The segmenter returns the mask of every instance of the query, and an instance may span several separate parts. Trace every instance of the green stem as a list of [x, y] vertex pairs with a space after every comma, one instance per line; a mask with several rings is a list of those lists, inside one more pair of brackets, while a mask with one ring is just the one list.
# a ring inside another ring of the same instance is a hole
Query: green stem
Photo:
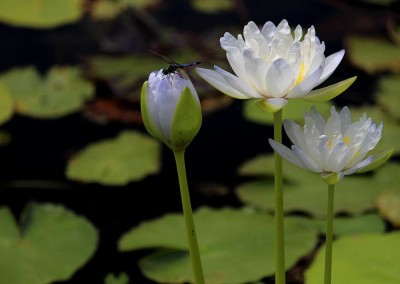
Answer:
[[332, 261], [332, 253], [333, 231], [333, 223], [334, 215], [333, 211], [334, 207], [334, 185], [328, 185], [328, 197], [327, 212], [326, 229], [326, 233], [325, 256], [325, 267], [324, 280], [324, 284], [329, 284], [331, 283]]
[[197, 284], [205, 284], [204, 278], [198, 245], [195, 227], [190, 200], [186, 172], [184, 156], [184, 150], [180, 151], [174, 151], [174, 153], [177, 169], [181, 196], [183, 211], [185, 222], [190, 254], [191, 258], [195, 282]]
[[[276, 241], [275, 252], [275, 264], [276, 268], [275, 281], [276, 284], [285, 284], [285, 261], [284, 238], [284, 224], [283, 201], [283, 180], [282, 157], [276, 152], [274, 153], [275, 173], [275, 221], [276, 233], [275, 237]], [[282, 109], [274, 113], [274, 141], [281, 143], [282, 141]]]

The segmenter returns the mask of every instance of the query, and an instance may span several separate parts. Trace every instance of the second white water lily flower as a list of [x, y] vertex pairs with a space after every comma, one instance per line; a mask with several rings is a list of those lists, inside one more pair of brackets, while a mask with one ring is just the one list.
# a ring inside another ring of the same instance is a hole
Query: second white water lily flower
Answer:
[[199, 75], [209, 83], [225, 94], [238, 99], [263, 99], [268, 111], [274, 112], [280, 109], [287, 103], [287, 99], [308, 96], [316, 101], [314, 97], [324, 95], [323, 100], [328, 100], [344, 91], [356, 78], [352, 78], [342, 82], [340, 91], [337, 88], [335, 94], [326, 95], [326, 90], [317, 94], [309, 92], [327, 79], [337, 67], [344, 55], [344, 49], [327, 57], [324, 56], [325, 45], [317, 37], [313, 25], [303, 37], [303, 29], [299, 24], [294, 31], [293, 36], [287, 20], [283, 20], [277, 27], [271, 22], [267, 22], [260, 31], [254, 22], [249, 22], [244, 28], [243, 34], [236, 38], [229, 33], [225, 33], [220, 40], [221, 47], [225, 50], [228, 61], [236, 76], [214, 65], [214, 70], [196, 68]]
[[[289, 120], [284, 121], [284, 127], [288, 136], [294, 144], [290, 149], [281, 144], [269, 139], [270, 144], [275, 151], [294, 165], [320, 174], [327, 183], [335, 183], [347, 175], [357, 172], [364, 172], [378, 166], [387, 160], [393, 154], [394, 149], [389, 150], [377, 156], [371, 155], [366, 158], [367, 154], [375, 147], [381, 138], [383, 124], [376, 126], [375, 122], [364, 114], [359, 121], [351, 122], [349, 107], [344, 107], [338, 114], [333, 106], [331, 109], [331, 115], [327, 121], [312, 107], [310, 113], [305, 113], [305, 124], [303, 128], [294, 122]], [[331, 177], [327, 180], [324, 178]]]

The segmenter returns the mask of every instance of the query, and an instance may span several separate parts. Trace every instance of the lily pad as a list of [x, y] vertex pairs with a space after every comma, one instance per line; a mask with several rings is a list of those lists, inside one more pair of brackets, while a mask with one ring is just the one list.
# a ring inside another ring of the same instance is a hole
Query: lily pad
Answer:
[[79, 68], [69, 67], [53, 67], [43, 79], [33, 67], [26, 68], [16, 68], [1, 75], [0, 79], [8, 88], [13, 99], [14, 103], [15, 111], [21, 114], [38, 118], [58, 118], [69, 114], [79, 110], [85, 101], [93, 97], [94, 93], [94, 88], [92, 84], [82, 78]]
[[235, 7], [235, 3], [236, 4], [234, 0], [192, 0], [191, 3], [194, 9], [195, 9], [201, 12], [208, 13], [218, 13], [218, 12], [231, 10]]
[[105, 279], [105, 284], [128, 284], [129, 282], [129, 278], [127, 274], [126, 273], [122, 273], [118, 275], [117, 276], [113, 274], [108, 274]]
[[[201, 208], [194, 214], [198, 235], [199, 244], [206, 282], [219, 284], [228, 283], [241, 283], [254, 281], [274, 273], [274, 216], [248, 210], [237, 210], [228, 208], [217, 210], [206, 208]], [[143, 223], [138, 227], [123, 235], [119, 242], [119, 250], [128, 251], [149, 248], [162, 248], [154, 253], [140, 260], [140, 266], [143, 272], [148, 278], [161, 283], [176, 283], [193, 282], [192, 270], [185, 232], [183, 216], [179, 214], [169, 214], [157, 220]], [[317, 232], [310, 224], [308, 218], [290, 217], [285, 219], [286, 239], [286, 268], [292, 267], [298, 259], [310, 252], [316, 244]]]
[[[371, 234], [343, 237], [333, 243], [333, 256], [332, 283], [349, 284], [357, 283], [370, 284], [395, 284], [400, 283], [400, 271], [398, 268], [400, 261], [400, 254], [396, 253], [400, 245], [400, 232], [394, 232], [386, 235], [380, 234]], [[314, 261], [309, 269], [305, 272], [306, 284], [319, 284], [323, 282], [324, 260], [325, 248], [321, 247]]]
[[67, 280], [92, 257], [96, 249], [98, 238], [96, 230], [86, 219], [75, 214], [60, 206], [49, 204], [33, 204], [25, 210], [19, 225], [15, 220], [10, 210], [4, 207], [0, 208], [0, 267], [1, 283], [14, 284], [41, 284]]
[[[385, 230], [385, 224], [383, 220], [376, 214], [367, 214], [362, 216], [352, 217], [336, 217], [334, 220], [334, 234], [337, 236], [353, 235], [357, 234], [374, 233], [383, 233]], [[317, 227], [321, 234], [326, 234], [326, 220], [316, 220], [312, 223]]]
[[390, 222], [396, 227], [400, 227], [400, 192], [392, 192], [388, 191], [383, 193], [378, 197], [377, 204], [378, 212], [386, 219]]
[[[328, 116], [330, 114], [329, 110], [332, 105], [330, 102], [320, 103], [313, 103], [309, 102], [299, 99], [293, 99], [288, 101], [287, 105], [283, 108], [283, 119], [289, 119], [298, 121], [302, 121], [304, 117], [304, 112], [306, 109], [308, 112], [313, 104], [319, 112], [324, 116]], [[262, 124], [273, 125], [274, 121], [273, 119], [273, 115], [262, 111], [256, 105], [253, 100], [247, 100], [243, 102], [243, 114], [246, 119], [252, 122]]]
[[[400, 73], [395, 75], [387, 76], [383, 78], [379, 81], [378, 88], [378, 93], [376, 94], [378, 102], [389, 114], [391, 116], [399, 121], [400, 121], [400, 114], [398, 110], [400, 109]], [[400, 124], [399, 127], [400, 130]]]
[[24, 0], [20, 1], [10, 0], [2, 0], [0, 3], [0, 21], [7, 24], [12, 25], [31, 28], [52, 28], [78, 21], [84, 15], [84, 0]]
[[126, 131], [121, 133], [118, 137], [97, 142], [90, 145], [75, 155], [68, 163], [66, 176], [70, 179], [86, 183], [95, 182], [105, 185], [111, 185], [120, 186], [125, 185], [131, 181], [139, 180], [148, 175], [158, 172], [160, 165], [160, 144], [153, 139], [138, 132], [132, 131]]
[[8, 89], [1, 81], [0, 84], [0, 125], [5, 123], [6, 122], [12, 117], [13, 113], [13, 102]]
[[347, 53], [351, 62], [359, 68], [364, 70], [369, 73], [373, 73], [385, 71], [400, 71], [400, 48], [394, 44], [385, 40], [376, 38], [360, 36], [352, 36], [347, 39]]
[[[355, 175], [347, 176], [335, 186], [335, 204], [334, 209], [336, 213], [347, 213], [351, 215], [359, 215], [368, 210], [375, 208], [378, 195], [382, 192], [389, 191], [399, 192], [398, 184], [400, 183], [400, 176], [392, 174], [395, 172], [400, 172], [400, 165], [396, 163], [388, 163], [372, 175]], [[317, 218], [324, 218], [326, 214], [327, 190], [326, 186], [317, 174], [297, 168], [284, 160], [283, 162], [284, 188], [284, 200], [285, 212], [300, 211], [305, 212]], [[274, 186], [273, 175], [274, 167], [272, 154], [256, 158], [254, 164], [251, 160], [239, 170], [240, 174], [261, 176], [258, 180], [244, 183], [236, 188], [236, 193], [240, 200], [244, 203], [266, 211], [273, 211], [275, 206], [274, 199]], [[262, 176], [264, 170], [264, 178]]]

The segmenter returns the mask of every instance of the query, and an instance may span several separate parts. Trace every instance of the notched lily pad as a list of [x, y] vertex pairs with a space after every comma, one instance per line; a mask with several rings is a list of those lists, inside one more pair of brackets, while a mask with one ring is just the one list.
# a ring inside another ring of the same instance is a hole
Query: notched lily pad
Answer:
[[31, 28], [52, 28], [77, 21], [83, 16], [84, 10], [84, 0], [25, 0], [21, 1], [9, 0], [0, 0], [0, 21], [7, 24], [12, 25]]
[[356, 66], [370, 73], [373, 73], [385, 71], [400, 71], [400, 48], [394, 44], [384, 40], [376, 38], [359, 36], [352, 36], [347, 39], [347, 53], [351, 62]]
[[15, 111], [21, 114], [38, 118], [48, 119], [49, 118], [58, 118], [69, 114], [79, 110], [85, 101], [91, 99], [94, 94], [94, 88], [92, 84], [81, 77], [80, 69], [72, 67], [53, 67], [43, 79], [33, 67], [15, 68], [1, 75], [0, 79], [6, 86], [9, 90], [14, 102]]
[[50, 204], [34, 204], [26, 208], [19, 225], [15, 220], [10, 210], [4, 207], [0, 208], [0, 267], [1, 283], [14, 284], [41, 284], [67, 280], [92, 257], [97, 246], [98, 238], [96, 230], [86, 219], [71, 212], [61, 206]]
[[158, 172], [160, 165], [159, 157], [160, 155], [160, 144], [151, 138], [134, 131], [125, 131], [115, 138], [93, 143], [78, 153], [69, 161], [66, 174], [69, 179], [87, 183], [94, 182], [106, 185], [113, 185], [118, 186], [125, 185], [131, 181], [139, 180], [148, 175]]
[[[206, 208], [201, 208], [194, 215], [206, 282], [218, 284], [229, 283], [246, 283], [257, 280], [263, 277], [274, 273], [274, 216], [248, 210], [223, 209], [217, 210]], [[193, 282], [191, 263], [188, 251], [183, 218], [182, 214], [169, 214], [157, 220], [142, 223], [140, 226], [123, 235], [119, 242], [119, 248], [122, 252], [147, 248], [160, 248], [156, 252], [140, 260], [140, 266], [143, 272], [148, 278], [163, 283], [176, 283]], [[285, 219], [286, 239], [286, 268], [292, 267], [297, 260], [312, 250], [317, 240], [317, 230], [310, 224], [308, 218], [290, 217]]]
[[[398, 268], [400, 261], [400, 254], [396, 252], [400, 246], [400, 232], [393, 232], [389, 234], [369, 234], [343, 237], [333, 243], [333, 256], [332, 283], [340, 283], [387, 284], [395, 284], [400, 283], [400, 271]], [[315, 259], [310, 267], [305, 274], [306, 284], [318, 284], [322, 283], [324, 268], [325, 247], [321, 247]]]

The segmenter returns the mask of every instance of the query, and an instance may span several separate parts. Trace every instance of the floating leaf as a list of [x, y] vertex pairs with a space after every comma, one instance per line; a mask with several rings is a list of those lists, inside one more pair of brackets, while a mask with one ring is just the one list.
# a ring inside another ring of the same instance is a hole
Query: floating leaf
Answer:
[[10, 25], [32, 28], [52, 28], [78, 21], [83, 16], [84, 10], [84, 0], [21, 0], [17, 1], [13, 0], [0, 0], [0, 21]]
[[[329, 115], [329, 110], [332, 104], [330, 102], [320, 103], [312, 103], [299, 99], [292, 99], [288, 101], [288, 103], [283, 110], [283, 119], [290, 119], [298, 121], [303, 120], [305, 110], [309, 111], [313, 104], [319, 112], [323, 115]], [[247, 100], [243, 102], [243, 114], [246, 119], [252, 122], [258, 123], [262, 124], [273, 125], [274, 121], [273, 119], [273, 115], [262, 111], [257, 107], [253, 100]]]
[[379, 81], [377, 95], [376, 93], [378, 103], [393, 117], [398, 120], [400, 120], [400, 115], [399, 111], [400, 107], [400, 74], [395, 74], [397, 75], [392, 75], [384, 77]]
[[[391, 174], [394, 172], [400, 172], [400, 166], [396, 163], [387, 163], [373, 175], [355, 175], [347, 176], [335, 186], [335, 204], [334, 209], [336, 213], [343, 212], [354, 215], [358, 215], [375, 207], [377, 198], [380, 193], [386, 191], [399, 191], [400, 176]], [[284, 184], [284, 203], [286, 212], [299, 211], [306, 212], [311, 215], [318, 218], [324, 218], [326, 214], [327, 190], [326, 186], [317, 174], [297, 168], [284, 160], [283, 162]], [[275, 206], [274, 199], [274, 185], [273, 178], [274, 164], [272, 155], [257, 157], [254, 162], [250, 161], [241, 168], [239, 172], [246, 175], [256, 175], [261, 176], [263, 171], [265, 178], [254, 181], [244, 183], [236, 188], [236, 193], [241, 201], [245, 203], [267, 211], [273, 211]]]
[[347, 53], [352, 63], [356, 66], [370, 73], [374, 73], [384, 71], [400, 71], [400, 48], [397, 46], [387, 41], [381, 39], [359, 36], [353, 36], [347, 39]]
[[79, 68], [67, 67], [55, 67], [50, 70], [45, 78], [41, 78], [37, 71], [32, 67], [26, 68], [17, 68], [1, 75], [0, 79], [8, 88], [13, 99], [16, 112], [37, 118], [56, 118], [67, 115], [80, 109], [83, 103], [94, 96], [94, 89], [91, 83], [82, 79]]
[[388, 191], [390, 192], [385, 192], [381, 194], [378, 198], [377, 202], [377, 206], [379, 214], [392, 223], [395, 227], [400, 227], [400, 192], [392, 192]]
[[[207, 283], [241, 283], [253, 281], [274, 273], [274, 217], [264, 214], [247, 210], [223, 209], [217, 210], [205, 208], [201, 208], [194, 214], [201, 256]], [[192, 270], [185, 232], [183, 216], [179, 214], [169, 214], [157, 220], [143, 223], [138, 227], [125, 234], [119, 241], [119, 250], [126, 251], [148, 248], [164, 248], [144, 258], [140, 262], [140, 266], [145, 276], [161, 283], [176, 283], [193, 282]], [[309, 223], [309, 219], [297, 217], [289, 217], [285, 219], [286, 241], [286, 268], [292, 267], [298, 259], [312, 250], [316, 243], [317, 233]]]
[[1, 283], [14, 284], [41, 284], [67, 280], [93, 256], [97, 245], [98, 237], [95, 228], [85, 219], [60, 206], [49, 204], [33, 204], [26, 209], [20, 225], [17, 224], [9, 209], [4, 207], [0, 209], [0, 267]]
[[0, 125], [5, 123], [6, 122], [12, 117], [13, 111], [13, 102], [8, 89], [1, 81], [0, 84]]
[[106, 185], [124, 185], [131, 181], [139, 180], [150, 174], [156, 173], [159, 169], [160, 163], [159, 159], [160, 153], [160, 144], [149, 137], [133, 131], [124, 131], [117, 138], [109, 139], [91, 144], [73, 157], [69, 162], [67, 168], [67, 177], [71, 179], [83, 182], [95, 182]]
[[159, 4], [160, 0], [99, 0], [94, 2], [90, 13], [93, 18], [97, 20], [109, 20], [114, 18], [120, 13], [128, 8], [133, 8], [139, 10], [144, 9], [150, 6], [153, 6]]
[[128, 284], [129, 282], [129, 278], [127, 274], [126, 273], [122, 273], [117, 276], [116, 276], [112, 274], [108, 274], [105, 279], [105, 284]]
[[235, 7], [235, 3], [236, 4], [234, 0], [192, 0], [191, 2], [194, 9], [195, 9], [201, 12], [208, 13], [217, 13], [222, 11], [231, 10]]
[[[334, 220], [334, 234], [337, 236], [352, 235], [356, 234], [375, 233], [383, 233], [385, 230], [385, 224], [383, 220], [379, 216], [375, 214], [367, 214], [362, 216], [352, 217], [336, 217]], [[326, 220], [316, 220], [313, 223], [323, 235], [326, 233]]]
[[[400, 271], [398, 268], [400, 261], [400, 254], [396, 253], [400, 246], [400, 232], [394, 232], [386, 235], [376, 234], [351, 236], [343, 237], [333, 243], [333, 256], [332, 283], [341, 283], [345, 284], [350, 283], [377, 284], [395, 284], [400, 283]], [[324, 267], [325, 248], [321, 247], [314, 261], [309, 269], [305, 272], [306, 284], [318, 284], [322, 283]]]

